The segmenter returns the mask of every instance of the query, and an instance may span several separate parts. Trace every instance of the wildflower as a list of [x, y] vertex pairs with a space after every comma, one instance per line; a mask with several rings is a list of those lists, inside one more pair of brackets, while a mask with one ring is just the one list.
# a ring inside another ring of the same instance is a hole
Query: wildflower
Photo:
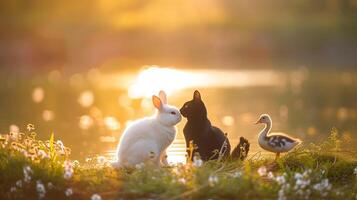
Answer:
[[322, 196], [325, 197], [327, 196], [329, 190], [331, 190], [332, 186], [329, 182], [329, 180], [328, 179], [324, 179], [319, 183], [315, 184], [313, 187], [314, 190], [319, 191]]
[[266, 176], [267, 172], [267, 170], [265, 166], [261, 166], [258, 170], [259, 171], [257, 171], [260, 176]]
[[31, 166], [24, 166], [23, 169], [24, 176], [24, 180], [27, 184], [28, 183], [31, 181], [31, 174], [33, 174], [33, 172], [31, 168], [29, 167]]
[[98, 156], [97, 159], [98, 164], [104, 164], [106, 162], [106, 158], [103, 156]]
[[203, 163], [203, 160], [201, 160], [200, 156], [196, 155], [193, 157], [193, 165], [196, 167], [201, 167]]
[[10, 125], [9, 130], [10, 133], [19, 133], [20, 130], [18, 126], [13, 124], [14, 125]]
[[47, 184], [47, 188], [51, 190], [52, 189], [54, 188], [54, 184], [53, 186], [52, 182], [48, 182]]
[[65, 147], [62, 141], [61, 140], [57, 140], [56, 143], [56, 144], [60, 149], [60, 154], [63, 154], [61, 155], [65, 154]]
[[268, 173], [268, 178], [270, 179], [274, 179], [275, 178], [273, 173], [271, 172]]
[[72, 166], [78, 167], [80, 163], [79, 162], [78, 160], [74, 160], [72, 164], [74, 165]]
[[49, 158], [48, 154], [43, 150], [39, 150], [37, 153], [37, 156], [41, 158], [41, 159], [48, 158]]
[[208, 179], [209, 186], [213, 187], [213, 186], [217, 184], [218, 182], [219, 181], [217, 176], [215, 175], [210, 175]]
[[73, 195], [73, 190], [71, 188], [67, 188], [69, 189], [66, 189], [65, 194], [68, 198], [70, 196]]
[[357, 167], [354, 168], [354, 173], [356, 176], [357, 178]]
[[41, 181], [39, 179], [36, 183], [36, 189], [38, 193], [40, 199], [44, 198], [44, 197], [46, 193], [45, 187]]
[[136, 163], [135, 168], [139, 170], [143, 168], [145, 165], [144, 163], [139, 163], [141, 164], [137, 164]]
[[34, 130], [35, 128], [36, 127], [32, 124], [28, 124], [27, 126], [27, 130], [30, 131]]
[[232, 176], [234, 178], [238, 178], [242, 176], [242, 172], [238, 171], [237, 171], [233, 173]]
[[11, 194], [12, 193], [16, 192], [17, 188], [16, 190], [16, 187], [12, 186], [10, 189]]
[[64, 164], [64, 179], [68, 180], [72, 178], [73, 174], [73, 167], [71, 162], [67, 161], [65, 161]]
[[19, 137], [19, 133], [17, 132], [10, 132], [10, 139], [16, 141], [17, 141]]
[[101, 196], [97, 194], [94, 194], [91, 196], [91, 200], [102, 200]]
[[18, 188], [22, 188], [22, 184], [23, 186], [22, 181], [23, 180], [18, 180], [17, 182], [16, 180], [16, 185]]
[[181, 178], [177, 180], [179, 181], [179, 182], [183, 184], [186, 184], [186, 179], [185, 178]]
[[304, 176], [300, 173], [296, 172], [294, 176], [294, 177], [297, 181], [297, 179], [302, 179], [303, 177]]
[[286, 183], [286, 181], [285, 176], [278, 176], [277, 175], [276, 180], [280, 186], [281, 185], [282, 185]]

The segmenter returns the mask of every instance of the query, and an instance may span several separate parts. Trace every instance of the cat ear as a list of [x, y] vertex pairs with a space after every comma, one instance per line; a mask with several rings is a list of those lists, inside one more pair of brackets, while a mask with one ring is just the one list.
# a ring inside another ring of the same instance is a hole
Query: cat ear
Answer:
[[159, 93], [159, 97], [161, 100], [163, 104], [167, 104], [167, 95], [166, 94], [162, 89]]
[[199, 91], [197, 90], [195, 90], [193, 97], [194, 100], [201, 100], [201, 96]]
[[158, 97], [154, 95], [153, 94], [152, 99], [153, 105], [159, 110], [163, 109], [162, 108], [162, 103], [159, 97]]

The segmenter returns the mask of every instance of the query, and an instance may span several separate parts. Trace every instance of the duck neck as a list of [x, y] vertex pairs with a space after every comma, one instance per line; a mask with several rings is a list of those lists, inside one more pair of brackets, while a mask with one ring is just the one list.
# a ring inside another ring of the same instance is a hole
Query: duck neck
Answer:
[[265, 127], [261, 132], [259, 136], [260, 137], [266, 138], [268, 135], [271, 129], [272, 125], [272, 124], [273, 123], [269, 122], [265, 124]]

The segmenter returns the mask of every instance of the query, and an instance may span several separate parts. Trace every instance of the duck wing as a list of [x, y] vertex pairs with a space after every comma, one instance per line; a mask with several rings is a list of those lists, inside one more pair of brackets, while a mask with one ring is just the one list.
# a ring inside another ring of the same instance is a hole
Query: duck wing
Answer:
[[268, 138], [272, 137], [276, 139], [282, 139], [280, 140], [284, 139], [287, 142], [293, 143], [297, 142], [301, 142], [301, 140], [290, 136], [284, 133], [280, 132], [271, 132], [270, 134], [269, 132]]

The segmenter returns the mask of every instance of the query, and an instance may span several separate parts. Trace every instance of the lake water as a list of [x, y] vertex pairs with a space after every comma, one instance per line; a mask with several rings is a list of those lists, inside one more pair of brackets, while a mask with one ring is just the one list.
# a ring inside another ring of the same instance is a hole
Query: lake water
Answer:
[[[62, 139], [66, 146], [72, 148], [73, 158], [82, 160], [86, 157], [105, 154], [109, 157], [113, 157], [118, 141], [125, 127], [133, 120], [146, 116], [151, 115], [154, 111], [150, 98], [152, 94], [163, 88], [169, 95], [169, 103], [179, 108], [187, 101], [191, 99], [194, 90], [199, 89], [208, 111], [208, 117], [214, 125], [219, 127], [228, 134], [232, 146], [236, 145], [240, 136], [246, 137], [252, 143], [250, 156], [260, 151], [265, 155], [274, 156], [261, 150], [257, 144], [257, 136], [263, 126], [253, 124], [262, 113], [269, 113], [273, 120], [273, 131], [281, 131], [301, 139], [307, 143], [320, 141], [326, 139], [332, 127], [338, 128], [345, 147], [356, 148], [357, 108], [357, 73], [353, 71], [312, 70], [302, 67], [291, 70], [251, 70], [189, 69], [181, 70], [170, 68], [163, 68], [150, 67], [141, 71], [115, 72], [103, 72], [93, 68], [86, 74], [75, 74], [67, 77], [56, 71], [50, 73], [46, 76], [40, 76], [30, 85], [28, 80], [24, 81], [10, 77], [0, 80], [0, 94], [3, 98], [0, 101], [2, 112], [0, 112], [0, 131], [5, 134], [11, 125], [18, 125], [23, 131], [28, 123], [35, 124], [39, 138], [48, 139], [50, 134], [54, 131], [56, 139]], [[182, 131], [186, 120], [178, 124], [177, 139], [169, 150], [169, 160], [177, 162], [184, 161], [185, 148]]]

